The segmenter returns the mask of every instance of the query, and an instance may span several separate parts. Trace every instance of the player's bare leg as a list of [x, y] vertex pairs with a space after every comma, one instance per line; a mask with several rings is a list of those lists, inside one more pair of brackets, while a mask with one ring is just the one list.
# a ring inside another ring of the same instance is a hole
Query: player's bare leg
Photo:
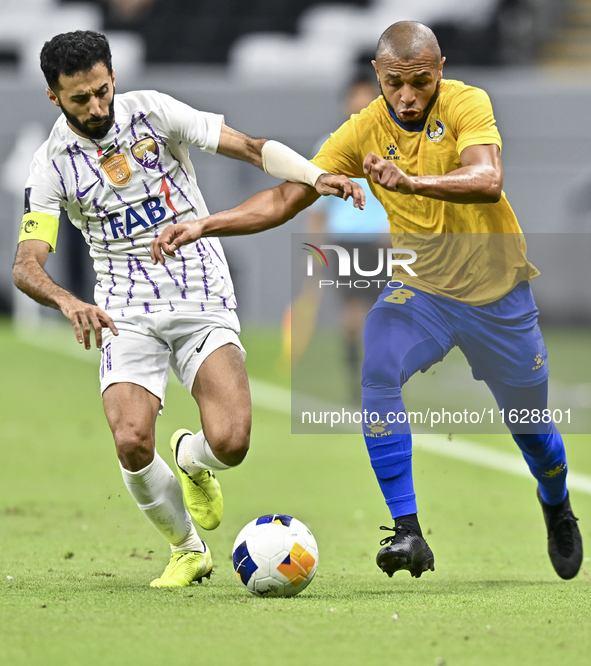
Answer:
[[160, 405], [160, 398], [151, 393], [143, 387], [132, 383], [123, 382], [110, 385], [103, 393], [103, 404], [106, 416], [114, 438], [118, 457], [122, 467], [130, 472], [137, 472], [151, 463], [155, 454], [155, 425]]
[[173, 472], [155, 450], [155, 424], [160, 406], [160, 399], [139, 385], [128, 383], [117, 383], [109, 386], [103, 393], [103, 402], [105, 413], [113, 434], [125, 484], [142, 512], [163, 537], [170, 543], [173, 554], [170, 563], [161, 578], [151, 582], [154, 587], [186, 586], [192, 582], [210, 574], [212, 567], [211, 554], [199, 537], [183, 504], [182, 491]]
[[244, 365], [243, 352], [234, 344], [225, 344], [212, 352], [199, 367], [192, 388], [192, 394], [199, 407], [203, 429], [194, 436], [189, 430], [179, 430], [172, 436], [171, 445], [179, 471], [186, 504], [193, 518], [205, 529], [216, 529], [223, 515], [223, 501], [219, 484], [212, 470], [221, 471], [240, 464], [248, 451], [251, 425], [251, 406], [249, 386]]
[[233, 344], [227, 344], [214, 351], [202, 364], [195, 378], [192, 394], [200, 408], [201, 418], [204, 433], [215, 457], [224, 465], [230, 467], [238, 465], [245, 457], [249, 448], [251, 424], [251, 402], [249, 385], [244, 363], [244, 353]]

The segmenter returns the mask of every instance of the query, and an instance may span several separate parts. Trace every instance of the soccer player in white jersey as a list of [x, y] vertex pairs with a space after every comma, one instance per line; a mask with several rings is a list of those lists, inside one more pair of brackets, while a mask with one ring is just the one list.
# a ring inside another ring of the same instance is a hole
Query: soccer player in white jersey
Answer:
[[[178, 252], [176, 261], [152, 265], [149, 244], [167, 224], [192, 221], [208, 215], [187, 151], [190, 143], [205, 151], [247, 161], [280, 178], [309, 184], [319, 193], [353, 198], [354, 206], [363, 206], [363, 191], [345, 177], [328, 174], [278, 142], [250, 138], [224, 125], [223, 116], [199, 111], [156, 91], [137, 91], [115, 96], [110, 48], [105, 36], [89, 30], [58, 35], [44, 45], [40, 63], [48, 84], [48, 98], [63, 111], [49, 137], [35, 155], [25, 193], [25, 209], [14, 267], [15, 285], [42, 304], [58, 309], [71, 321], [78, 342], [91, 348], [91, 327], [102, 353], [100, 372], [103, 407], [113, 435], [125, 484], [147, 518], [171, 545], [172, 557], [162, 576], [150, 584], [155, 587], [184, 587], [212, 572], [211, 552], [197, 534], [190, 516], [204, 529], [216, 529], [223, 515], [222, 493], [213, 473], [239, 464], [248, 452], [251, 423], [251, 406], [232, 283], [222, 248], [217, 238], [202, 239]], [[64, 208], [89, 245], [98, 279], [95, 291], [96, 305], [85, 303], [53, 282], [44, 270], [45, 261], [56, 245], [60, 207]], [[170, 440], [182, 485], [155, 450], [155, 422], [163, 401], [170, 366], [199, 405], [203, 430], [196, 434], [179, 429]]]

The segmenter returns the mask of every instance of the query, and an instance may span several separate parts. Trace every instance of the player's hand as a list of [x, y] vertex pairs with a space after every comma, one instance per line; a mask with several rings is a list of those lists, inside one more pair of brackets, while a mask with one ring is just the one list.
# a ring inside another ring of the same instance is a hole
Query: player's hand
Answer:
[[357, 183], [355, 183], [345, 176], [325, 173], [320, 175], [316, 181], [315, 188], [320, 195], [332, 195], [347, 200], [351, 197], [353, 198], [353, 206], [362, 210], [365, 205], [365, 194], [362, 187]]
[[102, 347], [102, 328], [108, 328], [112, 331], [114, 335], [118, 335], [118, 331], [113, 321], [100, 307], [86, 303], [74, 297], [61, 305], [61, 311], [71, 322], [73, 326], [75, 335], [78, 343], [83, 344], [88, 351], [91, 347], [91, 326], [94, 331], [96, 344], [97, 349]]
[[388, 190], [405, 194], [412, 194], [414, 191], [414, 183], [412, 178], [408, 176], [400, 169], [390, 161], [386, 160], [371, 152], [366, 157], [363, 165], [365, 173], [370, 175], [373, 181]]
[[168, 255], [174, 257], [177, 249], [189, 242], [196, 241], [201, 237], [202, 229], [202, 220], [193, 222], [173, 224], [166, 227], [156, 238], [151, 241], [150, 252], [153, 264], [161, 263], [165, 264], [165, 259], [163, 252]]

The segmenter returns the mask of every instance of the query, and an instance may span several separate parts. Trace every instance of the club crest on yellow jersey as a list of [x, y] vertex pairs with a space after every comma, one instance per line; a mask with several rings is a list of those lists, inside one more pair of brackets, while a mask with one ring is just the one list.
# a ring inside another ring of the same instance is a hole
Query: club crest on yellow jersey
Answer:
[[426, 130], [426, 134], [428, 139], [434, 142], [440, 142], [445, 134], [445, 124], [431, 115]]
[[117, 153], [105, 161], [101, 166], [101, 167], [113, 184], [117, 186], [124, 186], [130, 181], [132, 174], [126, 155], [122, 153]]

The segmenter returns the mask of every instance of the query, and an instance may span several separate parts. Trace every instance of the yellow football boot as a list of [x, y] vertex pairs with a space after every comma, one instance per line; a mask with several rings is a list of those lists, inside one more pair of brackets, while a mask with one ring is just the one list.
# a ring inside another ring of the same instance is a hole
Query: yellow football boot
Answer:
[[212, 530], [218, 527], [223, 517], [223, 498], [220, 485], [215, 476], [211, 470], [205, 470], [193, 475], [188, 475], [177, 463], [177, 450], [180, 439], [185, 435], [192, 435], [191, 431], [184, 429], [180, 429], [173, 434], [170, 441], [170, 446], [179, 475], [184, 499], [188, 510], [195, 521], [203, 528], [207, 530]]
[[210, 549], [204, 544], [205, 548], [205, 552], [183, 551], [173, 552], [169, 563], [160, 577], [151, 582], [151, 587], [185, 587], [190, 585], [194, 581], [201, 583], [204, 577], [209, 578], [211, 574], [213, 565]]

